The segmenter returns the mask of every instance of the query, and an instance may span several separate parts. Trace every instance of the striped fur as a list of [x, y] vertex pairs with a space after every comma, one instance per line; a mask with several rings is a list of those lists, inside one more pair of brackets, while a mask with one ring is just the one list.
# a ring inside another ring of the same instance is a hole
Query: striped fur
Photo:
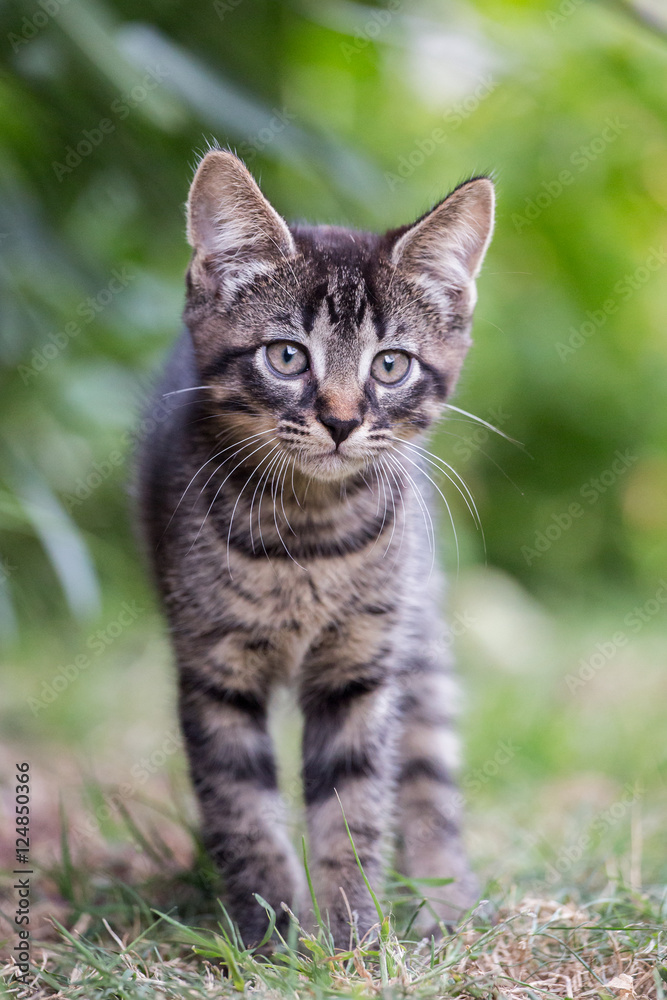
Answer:
[[[437, 914], [451, 920], [476, 898], [461, 844], [456, 786], [455, 690], [445, 645], [438, 646], [440, 601], [429, 548], [430, 516], [415, 486], [423, 487], [415, 451], [405, 450], [441, 415], [468, 348], [475, 279], [492, 230], [493, 186], [484, 178], [463, 185], [417, 224], [379, 236], [330, 227], [288, 227], [265, 199], [243, 165], [232, 154], [214, 149], [201, 162], [190, 193], [188, 233], [193, 249], [185, 317], [188, 330], [174, 351], [160, 391], [169, 411], [143, 449], [140, 462], [142, 523], [179, 666], [180, 713], [207, 846], [223, 875], [226, 900], [247, 944], [257, 943], [266, 929], [266, 915], [253, 896], [259, 892], [284, 919], [283, 901], [308, 918], [302, 868], [286, 835], [267, 714], [276, 685], [294, 685], [303, 715], [303, 791], [307, 815], [310, 862], [319, 902], [340, 948], [350, 941], [350, 909], [362, 935], [376, 918], [345, 830], [343, 810], [368, 877], [378, 888], [393, 837], [405, 872], [414, 877], [453, 877]], [[285, 340], [308, 354], [308, 370], [286, 378], [268, 367], [266, 345]], [[376, 354], [407, 351], [412, 364], [402, 384], [385, 385], [370, 372]]]

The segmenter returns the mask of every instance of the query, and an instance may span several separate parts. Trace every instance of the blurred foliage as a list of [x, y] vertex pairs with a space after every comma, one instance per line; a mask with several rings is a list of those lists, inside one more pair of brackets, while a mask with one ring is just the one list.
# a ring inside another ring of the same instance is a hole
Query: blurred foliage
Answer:
[[[524, 443], [524, 451], [463, 418], [445, 422], [433, 445], [466, 478], [477, 500], [486, 534], [486, 553], [463, 505], [453, 498], [464, 565], [486, 561], [517, 578], [545, 602], [597, 603], [611, 591], [654, 595], [663, 571], [667, 518], [667, 340], [663, 329], [667, 306], [667, 111], [665, 18], [660, 4], [637, 7], [576, 0], [424, 0], [362, 5], [346, 0], [221, 0], [196, 6], [153, 0], [40, 0], [1, 6], [0, 33], [5, 60], [0, 81], [0, 254], [0, 416], [4, 433], [0, 461], [0, 608], [5, 634], [44, 644], [58, 642], [122, 600], [146, 594], [128, 514], [126, 461], [150, 378], [178, 332], [187, 253], [181, 212], [196, 156], [213, 140], [239, 150], [285, 217], [381, 229], [411, 220], [467, 175], [492, 170], [500, 193], [497, 229], [480, 284], [474, 346], [455, 401]], [[443, 532], [451, 565], [451, 533]]]

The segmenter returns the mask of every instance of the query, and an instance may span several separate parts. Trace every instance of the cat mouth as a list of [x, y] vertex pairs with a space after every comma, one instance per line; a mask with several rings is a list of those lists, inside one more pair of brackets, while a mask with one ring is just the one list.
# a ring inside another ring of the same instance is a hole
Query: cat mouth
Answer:
[[337, 447], [330, 451], [315, 453], [306, 457], [306, 461], [318, 461], [316, 462], [328, 461], [336, 463], [336, 465], [354, 465], [365, 461], [361, 456], [353, 455], [343, 452]]
[[317, 452], [301, 456], [300, 465], [303, 471], [307, 474], [324, 481], [342, 479], [359, 471], [366, 464], [366, 459], [357, 455], [348, 455], [334, 447], [333, 451]]

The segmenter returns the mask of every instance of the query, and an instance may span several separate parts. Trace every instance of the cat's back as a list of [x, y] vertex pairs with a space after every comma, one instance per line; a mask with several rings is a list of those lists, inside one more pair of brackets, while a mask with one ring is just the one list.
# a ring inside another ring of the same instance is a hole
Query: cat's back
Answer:
[[193, 451], [188, 442], [188, 428], [195, 417], [198, 392], [195, 388], [197, 375], [191, 340], [186, 330], [180, 337], [170, 355], [152, 396], [144, 409], [142, 425], [145, 431], [136, 456], [135, 479], [140, 525], [147, 544], [155, 551], [178, 502], [180, 473], [189, 467]]

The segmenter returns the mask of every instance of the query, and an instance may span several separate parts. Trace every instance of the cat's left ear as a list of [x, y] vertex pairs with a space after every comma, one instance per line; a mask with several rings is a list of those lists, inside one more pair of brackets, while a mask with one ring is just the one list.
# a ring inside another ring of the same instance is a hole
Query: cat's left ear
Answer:
[[259, 274], [268, 272], [283, 259], [294, 254], [295, 245], [287, 224], [264, 196], [255, 180], [240, 159], [227, 150], [213, 149], [206, 154], [199, 165], [191, 186], [187, 206], [187, 238], [195, 252], [191, 274], [194, 281], [217, 291], [223, 299], [232, 297], [239, 287], [249, 283]]
[[469, 293], [469, 306], [474, 306], [476, 296], [474, 282], [478, 274], [493, 231], [495, 197], [493, 184], [488, 178], [482, 177], [466, 182], [400, 235], [393, 246], [391, 258], [396, 267], [407, 277], [438, 293]]

